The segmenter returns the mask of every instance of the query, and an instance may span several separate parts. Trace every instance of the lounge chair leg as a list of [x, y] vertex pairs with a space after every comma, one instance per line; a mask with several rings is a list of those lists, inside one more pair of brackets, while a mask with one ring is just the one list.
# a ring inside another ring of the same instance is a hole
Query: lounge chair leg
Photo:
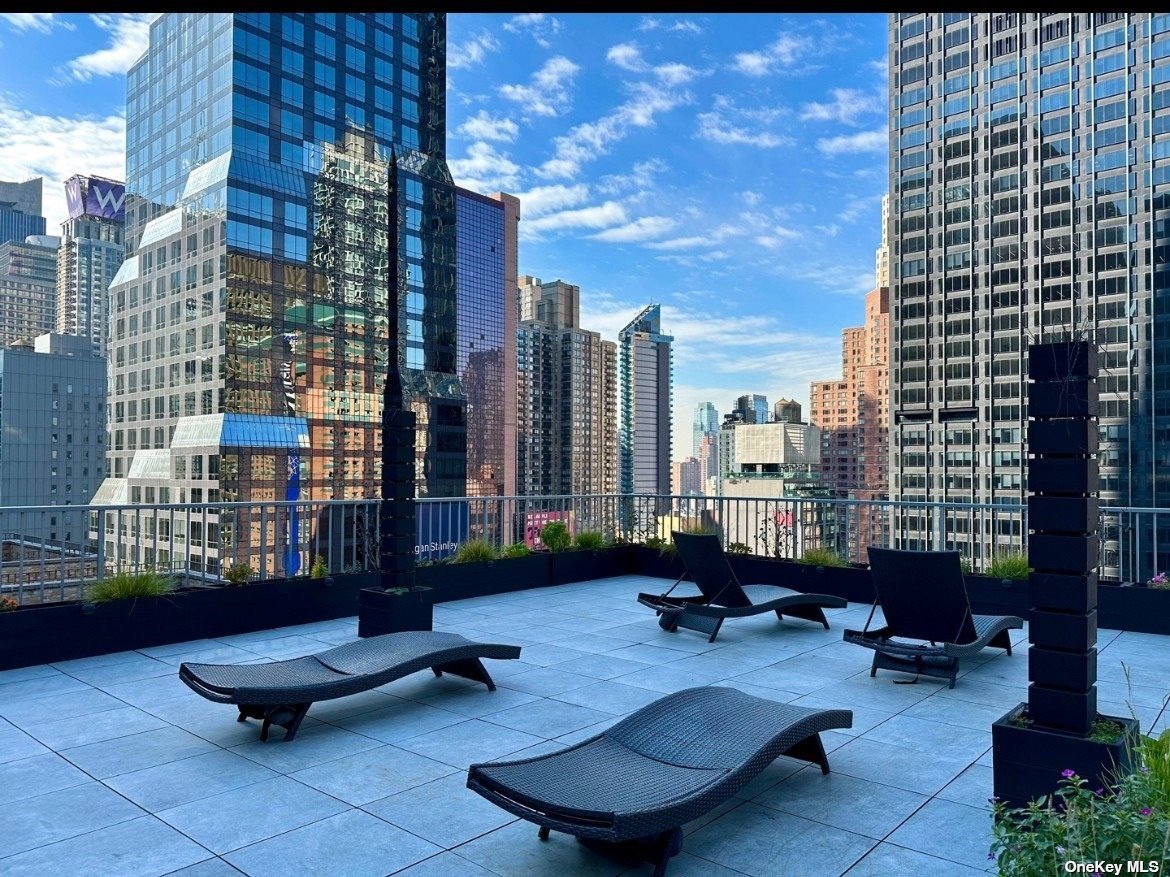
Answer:
[[308, 710], [313, 705], [309, 702], [295, 705], [293, 714], [289, 721], [284, 726], [287, 730], [283, 741], [288, 742], [294, 738]]
[[550, 828], [546, 826], [539, 826], [538, 836], [541, 841], [548, 841], [550, 834]]
[[[792, 618], [798, 618], [822, 624], [825, 629], [829, 629], [829, 623], [821, 607], [813, 605], [796, 605], [786, 607], [782, 612]], [[782, 618], [781, 610], [776, 610], [778, 619]]]
[[1009, 657], [1012, 653], [1012, 647], [1009, 630], [1002, 630], [993, 637], [988, 643], [989, 647], [996, 647], [1004, 649]]
[[655, 843], [656, 851], [656, 857], [650, 860], [654, 865], [654, 877], [665, 877], [666, 870], [669, 859], [678, 854], [682, 847], [682, 829], [677, 827], [659, 835]]
[[714, 628], [709, 638], [709, 643], [713, 643], [715, 640], [724, 620], [723, 618], [718, 618], [715, 623]]
[[878, 653], [875, 651], [871, 666], [870, 675], [871, 679], [876, 677], [876, 673], [879, 667]]
[[474, 681], [484, 683], [490, 691], [495, 691], [496, 687], [491, 677], [479, 658], [460, 660], [438, 665], [432, 668], [437, 676], [444, 672]]
[[240, 705], [239, 710], [239, 714], [236, 721], [241, 723], [246, 721], [250, 717], [245, 711], [244, 707]]
[[820, 766], [823, 774], [827, 776], [830, 772], [828, 760], [819, 733], [814, 733], [791, 747], [782, 754], [786, 756], [811, 762]]

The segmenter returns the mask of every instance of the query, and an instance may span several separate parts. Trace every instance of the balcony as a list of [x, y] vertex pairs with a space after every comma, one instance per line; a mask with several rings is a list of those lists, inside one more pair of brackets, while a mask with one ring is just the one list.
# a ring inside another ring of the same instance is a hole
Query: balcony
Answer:
[[[1015, 632], [1012, 658], [993, 652], [963, 664], [955, 690], [931, 680], [895, 686], [888, 672], [869, 678], [870, 653], [841, 642], [841, 630], [865, 626], [868, 604], [828, 611], [831, 628], [766, 616], [734, 620], [713, 644], [690, 632], [665, 633], [635, 596], [668, 589], [671, 579], [623, 576], [460, 600], [436, 598], [435, 629], [523, 647], [519, 661], [488, 662], [499, 688], [494, 693], [457, 677], [412, 676], [365, 693], [314, 705], [294, 742], [259, 743], [255, 723], [236, 724], [234, 710], [195, 696], [176, 676], [181, 662], [250, 663], [308, 655], [356, 639], [356, 619], [348, 617], [158, 645], [0, 672], [0, 801], [10, 805], [0, 848], [0, 874], [194, 874], [287, 872], [401, 875], [650, 874], [649, 866], [591, 850], [558, 833], [540, 844], [532, 827], [465, 789], [470, 763], [552, 751], [590, 736], [661, 695], [696, 685], [727, 685], [780, 703], [853, 709], [853, 728], [824, 734], [832, 775], [782, 756], [723, 806], [685, 827], [684, 847], [668, 873], [868, 875], [981, 872], [990, 865], [991, 723], [1028, 696], [1027, 630]], [[121, 567], [163, 566], [203, 593], [222, 584], [219, 571], [243, 562], [274, 588], [274, 607], [294, 591], [288, 579], [323, 555], [333, 574], [368, 572], [376, 562], [376, 501], [3, 508], [3, 594], [26, 605], [80, 599], [85, 584]], [[602, 496], [419, 500], [419, 545], [480, 537], [499, 545], [523, 541], [533, 522], [555, 520], [639, 542], [661, 536], [687, 521], [707, 519], [759, 556], [790, 559], [815, 546], [862, 558], [868, 544], [915, 541], [919, 547], [974, 546], [973, 563], [990, 560], [989, 544], [1020, 548], [1027, 532], [1025, 507], [811, 499]], [[1170, 661], [1160, 635], [1102, 629], [1097, 636], [1099, 710], [1112, 716], [1136, 715], [1147, 734], [1170, 727], [1164, 706]], [[1100, 531], [1119, 566], [1157, 562], [1160, 521], [1156, 510], [1104, 509]], [[67, 545], [33, 533], [41, 525], [89, 537]], [[209, 544], [195, 556], [181, 535], [202, 533]]]

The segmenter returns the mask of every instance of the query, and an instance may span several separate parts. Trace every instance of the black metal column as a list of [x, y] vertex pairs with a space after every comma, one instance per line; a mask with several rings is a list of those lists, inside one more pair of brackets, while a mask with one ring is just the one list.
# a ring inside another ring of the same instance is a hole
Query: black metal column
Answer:
[[1096, 678], [1097, 658], [1098, 465], [1095, 456], [1098, 445], [1098, 352], [1094, 344], [1084, 341], [1032, 345], [1029, 349], [1028, 426], [1028, 554], [1031, 573], [1031, 596], [1028, 717], [1038, 726], [1081, 735], [1087, 734], [1097, 716]]
[[414, 584], [416, 526], [415, 521], [415, 414], [404, 407], [399, 352], [399, 318], [400, 298], [398, 262], [399, 252], [399, 217], [396, 155], [392, 152], [388, 170], [387, 200], [388, 204], [387, 279], [388, 291], [388, 326], [387, 330], [388, 362], [383, 395], [379, 549], [379, 568], [382, 588], [412, 588]]

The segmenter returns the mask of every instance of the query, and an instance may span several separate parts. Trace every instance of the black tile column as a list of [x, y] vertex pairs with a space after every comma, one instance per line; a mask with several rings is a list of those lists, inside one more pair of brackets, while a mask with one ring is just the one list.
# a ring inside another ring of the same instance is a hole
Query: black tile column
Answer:
[[416, 526], [415, 519], [415, 414], [404, 407], [403, 387], [400, 373], [399, 340], [399, 308], [401, 295], [398, 266], [399, 240], [399, 215], [396, 156], [392, 153], [388, 169], [387, 197], [388, 201], [388, 327], [387, 332], [388, 366], [383, 395], [379, 549], [379, 568], [382, 588], [414, 588]]
[[1028, 717], [1038, 726], [1085, 735], [1096, 718], [1098, 514], [1098, 465], [1095, 458], [1098, 444], [1098, 351], [1092, 343], [1082, 341], [1031, 345], [1029, 349], [1028, 426], [1028, 555], [1031, 572], [1031, 596]]

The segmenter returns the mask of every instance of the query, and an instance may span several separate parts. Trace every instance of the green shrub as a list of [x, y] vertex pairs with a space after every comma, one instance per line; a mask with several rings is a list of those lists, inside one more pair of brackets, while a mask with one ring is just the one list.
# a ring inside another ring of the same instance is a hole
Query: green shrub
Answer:
[[483, 539], [476, 538], [465, 541], [459, 547], [451, 562], [458, 563], [486, 562], [493, 560], [498, 556], [495, 546]]
[[328, 577], [329, 571], [325, 560], [322, 555], [317, 555], [311, 567], [310, 574], [313, 579], [323, 579]]
[[848, 566], [847, 562], [831, 549], [821, 548], [807, 549], [797, 562], [803, 564], [824, 567], [844, 567]]
[[[645, 544], [647, 547], [660, 549], [660, 552], [664, 552], [664, 548], [669, 544], [665, 540], [660, 537], [654, 536], [646, 539]], [[673, 551], [673, 546], [671, 543], [671, 548]]]
[[599, 531], [582, 531], [575, 536], [574, 543], [574, 547], [583, 550], [598, 550], [606, 548], [608, 544], [603, 533]]
[[566, 550], [572, 545], [572, 538], [565, 523], [560, 521], [553, 521], [544, 525], [540, 533], [541, 543], [551, 552], [558, 552]]
[[0, 599], [0, 612], [16, 611], [19, 607], [19, 604], [14, 597], [7, 596], [2, 596]]
[[138, 572], [120, 571], [110, 577], [91, 584], [88, 590], [87, 598], [92, 602], [105, 602], [123, 599], [132, 599], [142, 597], [162, 596], [174, 589], [175, 583], [173, 576], [152, 570], [146, 570]]
[[1030, 571], [1026, 554], [1018, 552], [1010, 552], [995, 556], [987, 566], [984, 574], [991, 578], [1003, 579], [1026, 580], [1029, 576]]
[[1138, 768], [1133, 772], [1117, 779], [1112, 793], [1088, 788], [1085, 780], [1070, 770], [1063, 771], [1059, 792], [1062, 808], [1046, 796], [1024, 808], [1010, 809], [993, 800], [996, 816], [993, 828], [993, 842], [989, 856], [997, 861], [998, 873], [1007, 877], [1023, 877], [1064, 873], [1065, 862], [1169, 861], [1170, 848], [1170, 765], [1164, 760], [1170, 752], [1170, 732], [1164, 732], [1158, 740], [1142, 737], [1136, 753]]
[[965, 556], [960, 556], [960, 564], [961, 570], [964, 576], [972, 575], [973, 571], [971, 560]]
[[230, 585], [242, 585], [249, 581], [253, 575], [253, 570], [249, 564], [245, 563], [236, 563], [231, 566], [224, 572], [223, 577]]
[[501, 553], [502, 557], [507, 558], [516, 558], [530, 556], [535, 552], [525, 543], [521, 542], [506, 546]]

